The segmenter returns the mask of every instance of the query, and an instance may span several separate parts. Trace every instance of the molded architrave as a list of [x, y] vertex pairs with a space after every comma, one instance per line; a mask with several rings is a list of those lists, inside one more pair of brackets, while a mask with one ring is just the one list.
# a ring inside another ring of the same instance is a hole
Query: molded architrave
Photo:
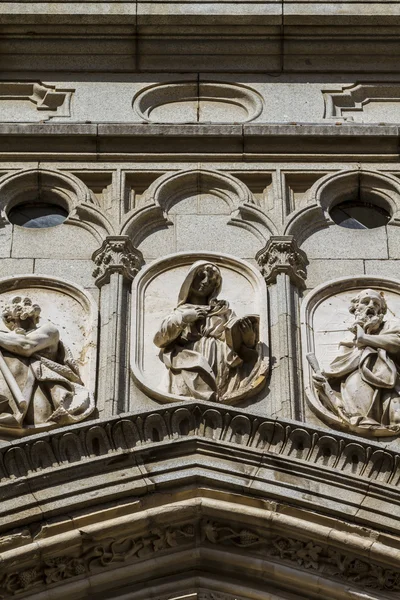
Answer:
[[171, 207], [186, 197], [193, 194], [210, 193], [222, 199], [228, 206], [231, 214], [227, 221], [228, 224], [244, 228], [253, 234], [261, 242], [265, 242], [271, 233], [275, 232], [276, 228], [271, 220], [256, 203], [248, 187], [238, 179], [227, 173], [206, 169], [191, 169], [163, 175], [153, 182], [143, 196], [138, 207], [128, 214], [121, 228], [121, 235], [129, 235], [136, 247], [155, 230], [160, 227], [166, 227], [171, 224], [168, 218], [168, 212]]
[[286, 235], [294, 235], [300, 244], [311, 235], [318, 230], [335, 224], [328, 213], [337, 204], [355, 195], [368, 201], [372, 198], [374, 202], [390, 212], [391, 218], [388, 225], [400, 225], [400, 183], [398, 178], [389, 174], [367, 169], [353, 169], [337, 171], [326, 175], [317, 180], [304, 196], [301, 207], [288, 216], [284, 230]]
[[24, 540], [13, 533], [0, 539], [3, 548], [0, 590], [4, 598], [18, 597], [38, 600], [43, 593], [54, 594], [61, 600], [69, 598], [105, 598], [143, 600], [143, 588], [150, 586], [159, 594], [166, 591], [171, 580], [189, 579], [194, 571], [207, 580], [217, 571], [219, 588], [226, 592], [241, 591], [245, 598], [265, 600], [265, 591], [277, 591], [290, 600], [292, 591], [308, 599], [347, 600], [349, 595], [377, 600], [390, 598], [400, 587], [399, 539], [348, 523], [271, 501], [260, 502], [247, 493], [234, 494], [195, 485], [182, 493], [173, 487], [165, 494], [152, 495], [152, 502], [148, 503], [130, 499], [117, 508], [112, 503], [95, 512], [85, 511], [51, 523], [36, 523], [36, 536], [26, 528]]

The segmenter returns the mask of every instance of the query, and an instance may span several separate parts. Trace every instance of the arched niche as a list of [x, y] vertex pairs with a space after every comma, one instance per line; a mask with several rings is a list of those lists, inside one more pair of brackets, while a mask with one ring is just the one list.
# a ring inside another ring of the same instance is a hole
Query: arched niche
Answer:
[[[59, 337], [68, 360], [74, 361], [78, 368], [79, 376], [84, 386], [90, 393], [92, 397], [95, 391], [96, 381], [98, 320], [98, 309], [93, 297], [82, 287], [59, 278], [39, 275], [22, 275], [9, 278], [0, 278], [0, 315], [6, 305], [10, 304], [15, 297], [30, 298], [34, 304], [39, 304], [41, 311], [38, 326], [44, 323], [50, 323], [58, 329]], [[9, 430], [0, 426], [0, 437], [16, 437], [35, 433], [55, 428], [54, 424], [49, 425], [43, 424], [34, 427]], [[9, 331], [4, 323], [0, 318], [0, 330]], [[94, 403], [92, 409], [87, 411], [87, 415], [93, 414]]]
[[[344, 277], [321, 284], [306, 296], [301, 307], [301, 327], [303, 372], [304, 384], [309, 406], [314, 414], [323, 422], [333, 428], [368, 437], [398, 437], [400, 429], [374, 426], [368, 428], [355, 422], [350, 424], [340, 417], [335, 409], [328, 406], [330, 399], [326, 400], [320, 398], [313, 382], [313, 374], [317, 365], [312, 357], [314, 355], [322, 372], [332, 369], [332, 360], [340, 358], [335, 369], [346, 374], [337, 378], [337, 391], [334, 383], [335, 392], [343, 394], [340, 384], [352, 373], [359, 368], [357, 360], [361, 363], [366, 357], [353, 357], [349, 354], [355, 347], [355, 334], [348, 329], [355, 324], [355, 317], [349, 310], [353, 299], [364, 290], [372, 290], [384, 295], [388, 309], [384, 319], [382, 333], [386, 330], [396, 332], [400, 327], [400, 281], [388, 278], [361, 275], [357, 277]], [[311, 355], [311, 359], [306, 356]]]
[[257, 315], [259, 319], [259, 365], [256, 376], [249, 379], [249, 384], [226, 399], [218, 400], [228, 404], [236, 404], [260, 391], [265, 383], [269, 365], [268, 360], [269, 335], [268, 328], [268, 303], [265, 282], [259, 271], [247, 262], [228, 255], [202, 252], [204, 253], [178, 253], [155, 261], [139, 272], [134, 281], [132, 290], [133, 302], [131, 345], [131, 368], [133, 376], [138, 385], [150, 396], [162, 403], [177, 402], [195, 399], [189, 395], [183, 396], [168, 392], [165, 384], [168, 377], [167, 369], [160, 354], [160, 348], [155, 345], [154, 338], [164, 318], [176, 308], [181, 287], [192, 265], [200, 260], [214, 263], [220, 269], [222, 277], [222, 287], [217, 297], [228, 301], [230, 307], [239, 318], [249, 315]]
[[200, 170], [182, 171], [162, 176], [154, 182], [143, 196], [140, 203], [127, 217], [120, 233], [130, 236], [135, 247], [139, 248], [147, 260], [156, 258], [178, 251], [219, 251], [238, 255], [242, 258], [253, 258], [260, 247], [275, 230], [275, 226], [256, 203], [249, 189], [240, 181], [231, 175], [210, 170]]
[[[13, 229], [13, 250], [17, 258], [24, 257], [24, 248], [30, 248], [29, 257], [50, 258], [90, 258], [106, 235], [113, 232], [111, 224], [103, 214], [96, 198], [78, 178], [68, 173], [55, 170], [33, 168], [10, 173], [0, 178], [0, 224], [10, 235]], [[33, 204], [37, 202], [62, 207], [69, 215], [60, 226], [33, 229], [11, 224], [8, 216], [11, 210], [28, 203]]]

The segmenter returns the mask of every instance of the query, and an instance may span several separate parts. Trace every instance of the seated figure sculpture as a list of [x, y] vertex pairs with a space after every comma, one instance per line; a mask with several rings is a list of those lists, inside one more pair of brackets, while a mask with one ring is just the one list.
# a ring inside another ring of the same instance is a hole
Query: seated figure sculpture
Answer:
[[337, 415], [348, 428], [374, 429], [385, 428], [397, 432], [400, 428], [400, 322], [385, 320], [387, 305], [383, 294], [371, 289], [365, 289], [352, 299], [349, 311], [355, 316], [355, 321], [350, 330], [354, 335], [354, 340], [341, 342], [339, 346], [341, 352], [331, 363], [328, 369], [313, 376], [315, 386], [319, 397], [324, 406]]
[[17, 296], [3, 310], [2, 317], [7, 330], [0, 330], [0, 430], [5, 428], [13, 430], [27, 431], [49, 429], [53, 427], [75, 423], [85, 419], [94, 409], [94, 400], [92, 395], [84, 386], [80, 378], [78, 366], [68, 349], [60, 339], [58, 329], [51, 323], [38, 324], [40, 317], [41, 308], [30, 299]]
[[197, 261], [191, 267], [180, 289], [177, 307], [163, 321], [153, 341], [161, 349], [161, 357], [168, 370], [166, 386], [168, 393], [180, 396], [213, 401], [228, 401], [250, 395], [260, 387], [265, 379], [266, 363], [262, 356], [262, 345], [259, 341], [259, 318], [254, 315], [238, 318], [230, 307], [227, 301], [217, 298], [223, 282], [220, 270], [215, 264], [205, 261]]

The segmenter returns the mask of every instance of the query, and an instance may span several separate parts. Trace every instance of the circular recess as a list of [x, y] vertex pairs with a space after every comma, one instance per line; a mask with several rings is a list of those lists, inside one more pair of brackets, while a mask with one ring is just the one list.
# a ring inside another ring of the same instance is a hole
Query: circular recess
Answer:
[[383, 226], [387, 224], [391, 217], [388, 211], [381, 207], [371, 203], [359, 201], [345, 201], [333, 207], [330, 213], [332, 220], [338, 225], [345, 228], [356, 229], [371, 229]]
[[11, 223], [17, 225], [27, 228], [47, 228], [59, 225], [65, 221], [68, 216], [68, 211], [62, 207], [60, 205], [42, 202], [28, 202], [24, 203], [21, 203], [13, 207], [8, 214], [8, 218]]

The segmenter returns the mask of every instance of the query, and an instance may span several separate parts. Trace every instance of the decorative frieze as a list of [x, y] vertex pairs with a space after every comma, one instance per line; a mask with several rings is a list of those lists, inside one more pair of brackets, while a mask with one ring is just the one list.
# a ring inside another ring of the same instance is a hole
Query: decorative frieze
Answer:
[[[100, 539], [82, 534], [83, 541], [75, 554], [42, 558], [41, 562], [35, 566], [24, 570], [12, 570], [0, 579], [1, 598], [7, 598], [56, 583], [60, 583], [82, 575], [89, 576], [105, 570], [125, 564], [129, 564], [144, 558], [154, 558], [159, 554], [173, 553], [180, 550], [184, 547], [193, 548], [216, 546], [241, 550], [260, 559], [268, 562], [293, 565], [298, 569], [318, 574], [327, 579], [340, 580], [358, 588], [396, 592], [400, 591], [400, 571], [392, 568], [386, 568], [360, 555], [344, 552], [329, 544], [320, 545], [312, 539], [299, 539], [294, 536], [288, 537], [277, 533], [273, 528], [268, 532], [259, 532], [214, 519], [197, 518], [186, 524], [165, 527], [160, 526], [141, 536], [125, 536], [118, 535], [105, 539]], [[200, 598], [218, 600], [226, 597], [226, 595], [201, 593]]]
[[93, 274], [96, 280], [96, 285], [99, 287], [110, 281], [110, 277], [112, 273], [120, 273], [125, 278], [129, 280], [133, 279], [143, 263], [143, 259], [142, 255], [133, 245], [128, 236], [108, 236], [99, 249], [94, 252], [92, 258], [96, 265]]
[[297, 244], [293, 236], [272, 236], [268, 241], [265, 247], [257, 253], [256, 258], [267, 284], [275, 283], [278, 274], [283, 273], [287, 274], [294, 285], [300, 288], [305, 288], [307, 258], [304, 252], [298, 248]]

